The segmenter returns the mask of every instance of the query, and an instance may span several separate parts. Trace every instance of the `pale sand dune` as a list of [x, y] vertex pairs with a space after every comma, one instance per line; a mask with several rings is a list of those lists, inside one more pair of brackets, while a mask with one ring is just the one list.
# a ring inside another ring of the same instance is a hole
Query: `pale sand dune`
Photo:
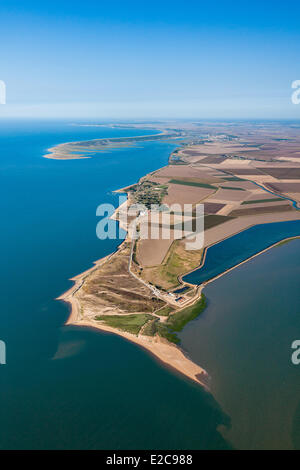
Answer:
[[46, 151], [50, 152], [42, 156], [45, 158], [59, 160], [64, 160], [81, 159], [90, 158], [90, 157], [78, 152], [78, 150], [76, 153], [72, 153], [72, 145], [69, 143], [65, 143], [63, 144], [58, 144], [57, 146], [50, 148]]

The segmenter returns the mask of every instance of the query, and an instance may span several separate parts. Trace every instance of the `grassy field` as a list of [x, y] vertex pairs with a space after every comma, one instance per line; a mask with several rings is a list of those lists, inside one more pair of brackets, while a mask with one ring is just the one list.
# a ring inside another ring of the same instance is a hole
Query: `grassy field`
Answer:
[[156, 315], [163, 316], [167, 316], [172, 312], [175, 310], [171, 307], [167, 305], [154, 313], [158, 314]]
[[131, 315], [101, 315], [96, 317], [95, 319], [104, 323], [109, 326], [134, 334], [138, 334], [142, 326], [147, 322], [153, 318], [153, 316], [148, 314], [133, 314]]
[[150, 336], [154, 336], [157, 332], [157, 324], [159, 320], [158, 319], [154, 319], [154, 320], [148, 322], [143, 331], [143, 335]]
[[146, 326], [143, 333], [152, 336], [156, 334], [176, 344], [180, 344], [180, 340], [176, 333], [181, 331], [184, 327], [189, 321], [193, 320], [202, 313], [206, 306], [206, 297], [202, 294], [200, 299], [196, 303], [191, 306], [170, 315], [167, 322], [163, 323], [156, 321], [152, 322]]
[[169, 289], [179, 285], [178, 276], [187, 272], [195, 268], [200, 264], [202, 257], [202, 250], [185, 250], [185, 244], [184, 240], [175, 240], [172, 244], [162, 264], [154, 267], [144, 267], [142, 277], [153, 284], [165, 289]]
[[234, 217], [229, 216], [225, 216], [214, 214], [210, 215], [205, 215], [204, 220], [204, 226], [205, 230], [209, 230], [208, 229], [221, 224], [234, 218]]
[[176, 334], [170, 330], [166, 323], [163, 323], [160, 322], [156, 323], [157, 332], [159, 336], [163, 337], [169, 341], [175, 344], [179, 344], [180, 342], [180, 340]]
[[138, 265], [137, 256], [136, 258], [137, 246], [137, 240], [136, 240], [133, 242], [134, 244], [132, 252], [132, 259], [134, 263]]
[[233, 176], [231, 177], [224, 177], [223, 179], [227, 181], [242, 181], [242, 179], [238, 177]]
[[205, 309], [206, 305], [206, 299], [203, 293], [200, 298], [196, 303], [191, 306], [177, 312], [170, 316], [167, 322], [168, 327], [175, 332], [181, 331], [186, 324], [190, 321], [194, 319]]
[[293, 237], [282, 241], [277, 244], [277, 247], [282, 246], [291, 242], [297, 239], [300, 239], [300, 237], [298, 236], [294, 237]]
[[237, 187], [221, 186], [219, 187], [226, 190], [234, 190], [241, 191], [245, 191], [245, 189]]
[[149, 336], [154, 336], [157, 334], [162, 337], [175, 344], [179, 344], [180, 340], [176, 333], [181, 331], [188, 322], [196, 318], [206, 307], [206, 300], [204, 295], [202, 294], [200, 299], [193, 305], [182, 310], [176, 311], [171, 307], [167, 306], [163, 308], [159, 314], [168, 316], [167, 322], [162, 323], [156, 318], [149, 314], [110, 315], [99, 315], [95, 317], [96, 320], [105, 324], [108, 326], [133, 334], [138, 334], [143, 326], [145, 325], [142, 334]]
[[175, 344], [179, 344], [180, 343], [180, 339], [178, 337], [174, 332], [170, 331], [169, 327], [164, 323], [162, 323], [158, 320], [153, 320], [146, 325], [143, 331], [143, 334], [147, 336], [154, 336], [157, 334], [161, 337], [162, 337]]

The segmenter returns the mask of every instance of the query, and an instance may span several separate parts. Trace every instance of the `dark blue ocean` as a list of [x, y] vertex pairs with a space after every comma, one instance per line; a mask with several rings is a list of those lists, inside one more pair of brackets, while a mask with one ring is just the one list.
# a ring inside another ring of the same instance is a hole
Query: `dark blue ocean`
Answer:
[[[259, 397], [239, 405], [238, 411], [228, 404], [227, 395], [236, 393], [235, 384], [246, 390], [253, 375], [234, 370], [231, 359], [239, 354], [244, 335], [233, 325], [249, 321], [261, 303], [261, 295], [268, 303], [270, 312], [266, 320], [267, 327], [275, 318], [271, 337], [261, 337], [261, 325], [252, 324], [251, 336], [259, 350], [261, 340], [272, 346], [286, 332], [299, 331], [299, 315], [289, 313], [299, 311], [299, 295], [295, 287], [299, 278], [299, 245], [291, 244], [273, 251], [272, 285], [267, 271], [261, 271], [259, 257], [208, 286], [209, 307], [202, 317], [190, 324], [182, 334], [183, 348], [211, 374], [213, 395], [204, 392], [200, 387], [163, 366], [145, 351], [117, 336], [88, 329], [64, 325], [68, 315], [68, 306], [54, 299], [71, 286], [70, 278], [91, 266], [92, 262], [116, 249], [118, 241], [100, 241], [96, 236], [96, 208], [100, 203], [109, 202], [117, 205], [118, 199], [112, 190], [135, 182], [146, 173], [167, 164], [169, 154], [175, 147], [175, 142], [148, 142], [129, 148], [99, 154], [90, 159], [59, 161], [42, 158], [48, 148], [59, 143], [105, 137], [144, 135], [150, 131], [102, 127], [80, 127], [64, 121], [0, 121], [1, 289], [0, 320], [0, 338], [7, 344], [7, 364], [0, 367], [0, 449], [189, 449], [232, 448], [251, 443], [252, 424], [247, 427], [248, 418], [257, 406]], [[255, 274], [248, 275], [249, 265], [255, 271], [259, 266], [261, 292], [255, 292], [253, 305], [235, 287], [235, 277], [242, 268], [245, 275], [239, 277], [240, 289], [252, 291], [256, 285]], [[226, 346], [221, 335], [217, 338], [215, 321], [203, 331], [203, 321], [209, 318], [210, 304], [227, 325]], [[293, 366], [293, 374], [286, 376], [286, 387], [294, 401], [300, 369]], [[273, 406], [273, 424], [277, 418], [286, 428], [296, 415], [291, 409], [286, 417]], [[228, 282], [227, 295], [233, 299], [230, 311], [226, 313], [219, 285]], [[268, 387], [268, 376], [260, 372], [257, 389], [262, 388], [267, 398], [273, 383]], [[234, 433], [224, 432], [231, 423], [231, 430], [243, 428], [244, 441], [240, 443]], [[293, 430], [294, 439], [282, 438], [282, 447], [297, 446], [297, 433]], [[260, 436], [269, 436], [268, 420], [260, 419]], [[269, 365], [262, 354], [260, 359], [262, 370], [267, 371]], [[255, 364], [241, 359], [241, 364], [252, 370]], [[277, 297], [283, 291], [284, 310]], [[286, 282], [282, 283], [282, 270], [284, 270]], [[261, 438], [261, 447], [269, 441]], [[218, 369], [231, 372], [217, 374]], [[279, 250], [287, 250], [284, 257]]]

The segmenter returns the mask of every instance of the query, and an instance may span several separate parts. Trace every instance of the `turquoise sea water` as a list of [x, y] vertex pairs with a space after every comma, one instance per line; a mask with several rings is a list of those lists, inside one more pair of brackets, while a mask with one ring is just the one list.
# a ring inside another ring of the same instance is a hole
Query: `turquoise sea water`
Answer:
[[[119, 241], [101, 241], [96, 238], [96, 207], [102, 202], [117, 204], [118, 198], [111, 191], [134, 182], [146, 173], [166, 164], [170, 152], [176, 146], [174, 142], [147, 142], [137, 147], [101, 153], [89, 160], [58, 161], [41, 158], [47, 148], [59, 143], [93, 138], [144, 135], [144, 130], [69, 126], [66, 122], [0, 121], [0, 198], [2, 229], [0, 233], [1, 259], [1, 285], [0, 338], [7, 344], [7, 364], [0, 366], [0, 448], [13, 449], [28, 448], [43, 449], [68, 448], [140, 449], [228, 448], [252, 445], [253, 420], [260, 400], [264, 403], [275, 389], [277, 401], [271, 402], [267, 417], [262, 414], [257, 426], [264, 446], [270, 429], [265, 423], [270, 415], [277, 428], [293, 421], [293, 438], [278, 434], [275, 441], [283, 446], [299, 445], [297, 434], [297, 414], [291, 407], [288, 416], [277, 404], [287, 399], [293, 406], [299, 395], [297, 388], [300, 369], [291, 366], [289, 360], [289, 341], [299, 336], [299, 285], [299, 245], [291, 244], [269, 251], [273, 264], [263, 269], [264, 254], [225, 276], [205, 289], [209, 300], [209, 307], [200, 318], [188, 325], [182, 334], [183, 346], [193, 358], [206, 368], [212, 377], [212, 395], [205, 392], [197, 385], [164, 367], [145, 351], [117, 336], [88, 329], [63, 325], [69, 313], [66, 304], [53, 300], [71, 286], [69, 278], [90, 267], [93, 261], [115, 250]], [[270, 356], [281, 337], [284, 343], [278, 350], [282, 356], [275, 355], [271, 367], [272, 372], [279, 370], [282, 386], [277, 386], [276, 375], [271, 381], [268, 372]], [[238, 407], [231, 406], [246, 389], [250, 394], [244, 393]], [[271, 351], [270, 355], [259, 354], [263, 340], [265, 350]], [[246, 275], [238, 277], [236, 286], [233, 275], [242, 271]], [[243, 436], [243, 443], [235, 437], [241, 432]], [[226, 299], [221, 282], [225, 282]], [[259, 375], [254, 374], [259, 362]], [[231, 421], [232, 432], [227, 431]]]

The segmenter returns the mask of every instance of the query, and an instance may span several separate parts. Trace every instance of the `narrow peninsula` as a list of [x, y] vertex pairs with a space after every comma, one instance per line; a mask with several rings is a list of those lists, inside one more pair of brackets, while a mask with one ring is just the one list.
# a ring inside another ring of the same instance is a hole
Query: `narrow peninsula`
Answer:
[[[300, 220], [300, 158], [298, 150], [300, 143], [298, 130], [287, 126], [226, 123], [184, 123], [157, 124], [157, 135], [114, 139], [98, 139], [86, 142], [65, 143], [53, 148], [45, 157], [59, 159], [86, 158], [102, 151], [155, 139], [180, 139], [179, 146], [170, 154], [168, 165], [142, 177], [137, 183], [121, 190], [127, 193], [127, 201], [118, 208], [113, 216], [127, 232], [126, 238], [120, 245], [117, 251], [96, 262], [92, 268], [72, 279], [74, 283], [71, 289], [58, 298], [71, 304], [71, 313], [67, 323], [95, 328], [119, 335], [146, 349], [163, 363], [205, 387], [209, 388], [209, 373], [190, 359], [180, 347], [179, 333], [187, 323], [193, 320], [205, 309], [206, 301], [203, 289], [210, 279], [198, 285], [184, 281], [184, 276], [204, 266], [208, 248], [256, 225], [284, 221]], [[194, 208], [201, 203], [204, 207], [204, 245], [201, 249], [191, 250], [186, 249], [186, 235], [181, 240], [175, 235], [183, 220], [173, 212], [167, 214], [171, 221], [171, 236], [166, 239], [161, 235], [167, 210], [160, 214], [156, 222], [160, 234], [158, 238], [141, 239], [132, 236], [128, 225], [134, 220], [138, 228], [149, 221], [149, 214], [141, 213], [136, 216], [126, 217], [127, 222], [124, 226], [122, 214], [130, 215], [130, 209], [136, 203], [143, 204], [150, 213], [153, 205], [191, 204], [193, 208], [190, 215], [192, 226], [196, 218]], [[143, 124], [143, 129], [152, 128], [153, 124]]]

